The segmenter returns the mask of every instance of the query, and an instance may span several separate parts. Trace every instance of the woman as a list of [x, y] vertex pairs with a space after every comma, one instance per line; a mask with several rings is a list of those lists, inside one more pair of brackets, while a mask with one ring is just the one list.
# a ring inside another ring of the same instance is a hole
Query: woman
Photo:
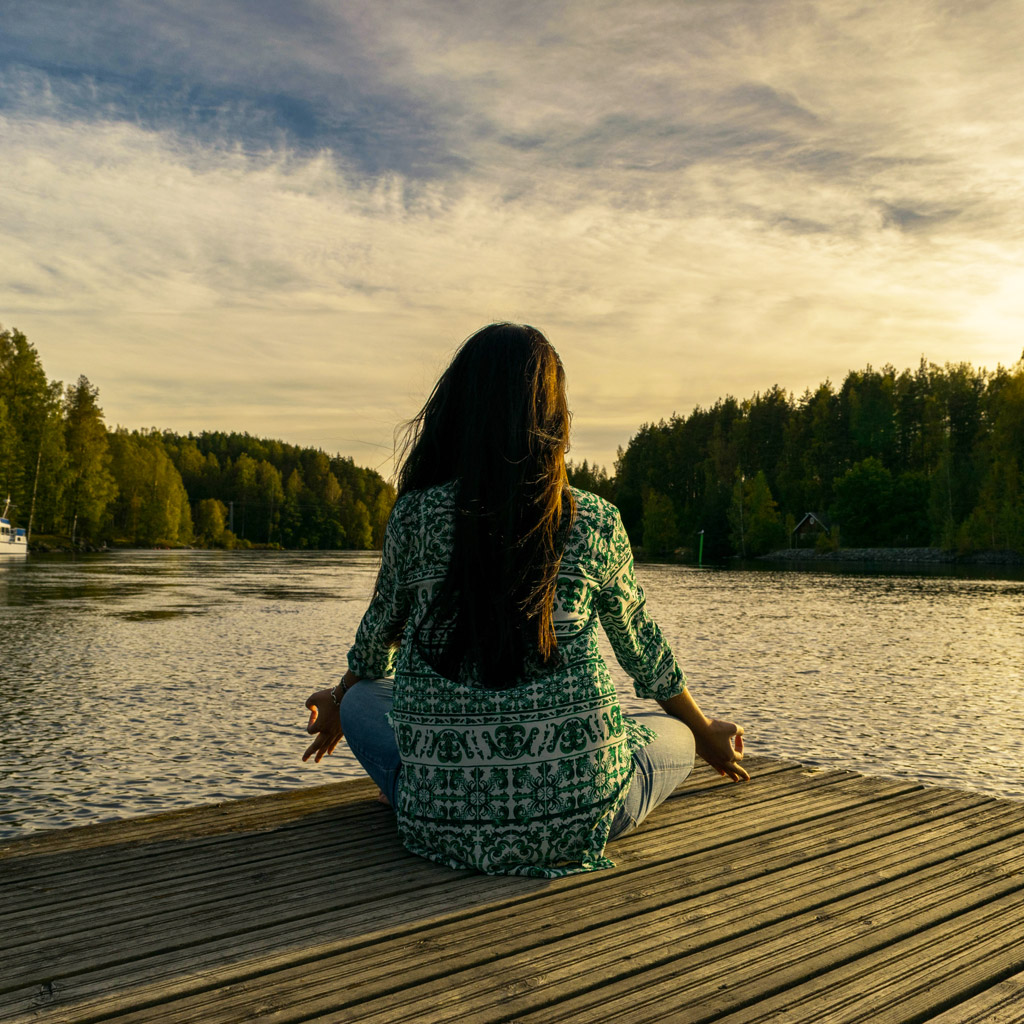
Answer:
[[[411, 851], [451, 867], [550, 877], [611, 866], [605, 843], [631, 830], [687, 777], [696, 753], [734, 782], [750, 778], [742, 766], [742, 728], [702, 715], [666, 642], [645, 609], [643, 591], [635, 581], [629, 542], [616, 508], [593, 494], [568, 487], [565, 463], [570, 421], [562, 365], [546, 337], [530, 326], [493, 323], [463, 344], [410, 428], [373, 599], [358, 629], [345, 676], [336, 688], [311, 695], [308, 732], [316, 736], [302, 759], [330, 754], [343, 736], [396, 813], [400, 837]], [[657, 700], [663, 711], [632, 717], [622, 715], [611, 678], [597, 647], [598, 621], [605, 628], [620, 665], [633, 679], [637, 695]]]

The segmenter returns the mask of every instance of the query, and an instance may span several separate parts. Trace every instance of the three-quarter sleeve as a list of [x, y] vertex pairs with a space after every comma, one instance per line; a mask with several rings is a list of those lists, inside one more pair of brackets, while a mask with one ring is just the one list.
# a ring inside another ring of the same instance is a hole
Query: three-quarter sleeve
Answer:
[[633, 559], [628, 537], [620, 517], [616, 511], [609, 549], [609, 572], [600, 589], [597, 598], [598, 615], [620, 665], [633, 680], [637, 697], [665, 700], [683, 691], [687, 682], [659, 628], [646, 610], [644, 591], [635, 578]]
[[409, 612], [409, 594], [402, 584], [402, 569], [406, 543], [399, 506], [397, 503], [388, 521], [382, 546], [381, 565], [373, 598], [358, 627], [354, 643], [348, 654], [348, 668], [361, 678], [383, 678], [392, 675], [403, 631]]

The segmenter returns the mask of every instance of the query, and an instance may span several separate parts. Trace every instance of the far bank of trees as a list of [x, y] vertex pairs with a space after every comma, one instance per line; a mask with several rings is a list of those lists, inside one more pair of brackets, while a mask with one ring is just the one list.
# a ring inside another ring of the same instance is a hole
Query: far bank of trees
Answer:
[[164, 431], [162, 442], [196, 510], [196, 533], [204, 542], [214, 542], [223, 521], [236, 537], [254, 543], [279, 543], [286, 548], [379, 548], [395, 496], [394, 489], [376, 472], [356, 466], [351, 458], [328, 455], [322, 451], [236, 433], [208, 432], [183, 437]]
[[923, 361], [915, 370], [871, 369], [850, 372], [838, 389], [827, 381], [795, 400], [778, 386], [741, 401], [727, 397], [706, 408], [642, 427], [619, 456], [612, 491], [632, 539], [656, 556], [680, 547], [693, 548], [702, 529], [706, 555], [760, 554], [789, 544], [793, 527], [810, 511], [833, 528], [818, 544], [854, 547], [933, 546], [964, 551], [1024, 549], [1024, 359], [1014, 367], [991, 372], [964, 364], [937, 366]]
[[[710, 407], [641, 428], [619, 455], [614, 476], [586, 462], [570, 466], [571, 482], [617, 503], [632, 541], [654, 557], [696, 547], [702, 530], [705, 556], [756, 555], [789, 544], [794, 527], [807, 512], [832, 527], [817, 543], [853, 547], [932, 546], [965, 551], [1024, 549], [1024, 359], [1010, 369], [922, 363], [914, 370], [851, 370], [839, 388], [826, 381], [796, 399], [777, 386], [742, 401], [728, 396]], [[96, 388], [83, 376], [69, 386], [47, 379], [36, 351], [19, 330], [0, 330], [0, 504], [10, 495], [14, 525], [73, 539], [75, 544], [270, 546], [325, 549], [379, 547], [395, 494], [379, 474], [339, 456], [242, 433], [206, 432], [181, 436], [170, 431], [107, 429]]]
[[144, 546], [197, 544], [230, 547], [258, 544], [294, 548], [379, 548], [395, 491], [376, 472], [356, 466], [351, 459], [240, 433], [207, 432], [182, 436], [169, 431], [106, 429], [97, 389], [83, 376], [67, 387], [47, 379], [36, 351], [21, 331], [0, 330], [0, 504], [11, 496], [11, 520], [36, 534], [64, 535], [80, 546], [112, 541]]

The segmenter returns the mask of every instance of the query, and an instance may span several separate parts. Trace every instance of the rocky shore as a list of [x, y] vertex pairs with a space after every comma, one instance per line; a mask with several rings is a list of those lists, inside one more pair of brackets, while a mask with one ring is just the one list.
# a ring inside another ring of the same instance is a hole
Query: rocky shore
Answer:
[[41, 541], [31, 540], [28, 546], [28, 552], [32, 554], [65, 554], [102, 553], [110, 550], [105, 543], [98, 546], [90, 545], [73, 545], [68, 541], [45, 540]]
[[835, 551], [819, 552], [811, 548], [792, 548], [775, 551], [760, 557], [764, 561], [797, 562], [846, 563], [850, 562], [917, 565], [954, 564], [961, 565], [1024, 565], [1024, 555], [1011, 550], [988, 551], [963, 554], [938, 548], [841, 548]]

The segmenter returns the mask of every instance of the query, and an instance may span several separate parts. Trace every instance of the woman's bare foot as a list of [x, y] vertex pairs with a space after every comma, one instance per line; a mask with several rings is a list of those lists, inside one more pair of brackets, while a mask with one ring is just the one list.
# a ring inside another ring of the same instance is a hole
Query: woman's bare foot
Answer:
[[389, 807], [391, 806], [389, 801], [385, 795], [382, 790], [378, 790], [378, 794], [376, 798], [377, 802]]

